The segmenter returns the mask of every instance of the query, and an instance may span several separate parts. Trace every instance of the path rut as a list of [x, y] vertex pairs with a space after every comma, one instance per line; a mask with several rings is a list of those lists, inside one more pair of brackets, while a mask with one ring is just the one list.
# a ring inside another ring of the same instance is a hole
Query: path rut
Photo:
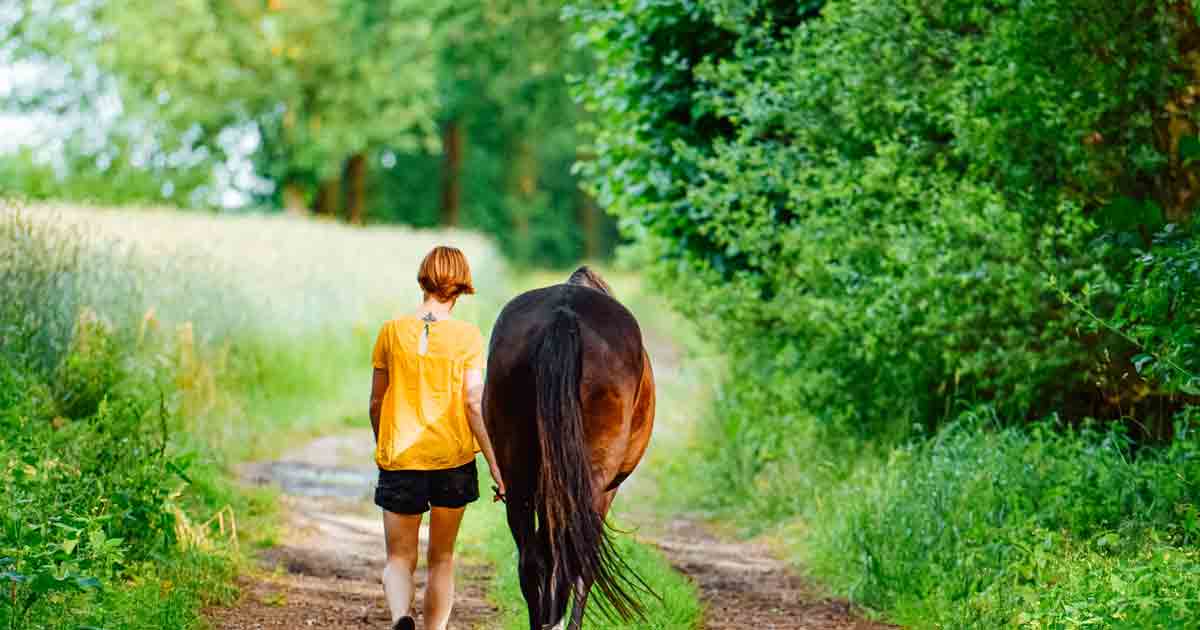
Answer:
[[[250, 630], [274, 628], [319, 628], [331, 630], [388, 629], [391, 621], [382, 593], [380, 579], [384, 556], [382, 520], [370, 497], [376, 473], [373, 466], [352, 465], [348, 462], [371, 462], [372, 443], [369, 431], [322, 437], [276, 461], [248, 464], [241, 470], [244, 482], [257, 485], [270, 484], [280, 486], [286, 523], [281, 543], [259, 554], [260, 570], [238, 580], [244, 596], [235, 607], [209, 610], [208, 619], [215, 630]], [[491, 568], [460, 555], [457, 571], [457, 595], [452, 629], [486, 628], [496, 609], [485, 599]], [[424, 587], [424, 566], [418, 570], [419, 589]], [[421, 540], [424, 547], [428, 535], [423, 525]]]
[[[257, 485], [272, 484], [281, 488], [286, 524], [281, 542], [259, 554], [260, 569], [238, 580], [244, 596], [235, 607], [207, 611], [214, 630], [251, 630], [275, 628], [320, 628], [332, 630], [388, 629], [390, 620], [379, 582], [383, 556], [382, 522], [370, 498], [375, 468], [347, 463], [371, 459], [370, 432], [360, 431], [320, 438], [276, 461], [247, 464], [241, 471], [244, 482]], [[862, 619], [847, 603], [825, 597], [759, 543], [724, 540], [698, 519], [679, 517], [664, 523], [647, 514], [622, 514], [622, 518], [638, 525], [638, 538], [659, 548], [676, 569], [694, 581], [707, 608], [702, 628], [709, 630], [752, 628], [759, 630], [875, 630], [889, 627]], [[460, 555], [453, 629], [495, 629], [495, 609], [486, 596], [492, 568]], [[417, 575], [423, 587], [424, 568]], [[653, 482], [649, 475], [641, 483]]]

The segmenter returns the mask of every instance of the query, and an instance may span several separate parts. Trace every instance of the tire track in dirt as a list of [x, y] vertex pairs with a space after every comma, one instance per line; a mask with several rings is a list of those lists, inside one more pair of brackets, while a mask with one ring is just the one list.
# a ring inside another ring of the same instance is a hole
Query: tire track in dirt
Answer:
[[[259, 554], [260, 569], [238, 579], [243, 596], [235, 607], [207, 610], [207, 617], [215, 630], [251, 630], [275, 628], [320, 628], [328, 630], [389, 629], [390, 619], [380, 581], [385, 551], [381, 516], [370, 499], [376, 475], [374, 466], [349, 465], [345, 462], [371, 462], [372, 443], [368, 431], [321, 437], [278, 461], [247, 464], [241, 471], [245, 483], [280, 486], [286, 525], [281, 543]], [[486, 599], [491, 568], [459, 555], [456, 577], [457, 593], [451, 628], [486, 628], [496, 609]], [[419, 589], [424, 588], [425, 570], [422, 562], [418, 572]], [[422, 559], [428, 534], [424, 525], [421, 533]], [[419, 610], [422, 593], [418, 590], [417, 605]]]
[[[636, 527], [639, 540], [657, 546], [674, 568], [694, 582], [706, 607], [701, 627], [707, 630], [726, 630], [750, 628], [757, 630], [881, 630], [895, 627], [867, 620], [846, 601], [824, 596], [816, 585], [798, 575], [794, 567], [776, 557], [766, 545], [750, 541], [737, 541], [717, 534], [702, 519], [688, 514], [663, 515], [650, 506], [658, 505], [674, 482], [666, 471], [650, 462], [632, 476], [622, 495], [620, 518]], [[697, 377], [705, 358], [690, 356], [669, 329], [644, 328], [644, 341], [653, 363], [661, 400], [680, 402], [680, 396], [701, 400], [711, 398], [718, 384], [711, 378]], [[698, 412], [694, 404], [678, 409], [660, 403], [656, 419], [655, 440], [665, 441], [667, 450], [687, 448]]]
[[673, 568], [694, 582], [706, 607], [702, 627], [706, 630], [725, 630], [751, 628], [758, 630], [881, 630], [894, 627], [866, 620], [847, 602], [823, 596], [813, 584], [799, 576], [787, 563], [775, 558], [766, 546], [752, 542], [730, 541], [715, 535], [712, 529], [696, 520], [680, 517], [665, 523], [654, 523], [635, 518], [642, 530], [638, 532], [639, 539], [654, 545], [667, 557]]

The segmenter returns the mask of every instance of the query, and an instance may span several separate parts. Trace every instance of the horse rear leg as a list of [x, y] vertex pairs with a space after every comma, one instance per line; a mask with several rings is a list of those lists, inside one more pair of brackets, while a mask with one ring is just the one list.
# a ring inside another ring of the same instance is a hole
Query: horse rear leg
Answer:
[[517, 501], [509, 501], [507, 505], [507, 515], [508, 523], [518, 551], [518, 571], [521, 590], [527, 605], [531, 630], [542, 630], [541, 619], [541, 589], [545, 571], [540, 544], [536, 537], [534, 514], [531, 506], [519, 505]]

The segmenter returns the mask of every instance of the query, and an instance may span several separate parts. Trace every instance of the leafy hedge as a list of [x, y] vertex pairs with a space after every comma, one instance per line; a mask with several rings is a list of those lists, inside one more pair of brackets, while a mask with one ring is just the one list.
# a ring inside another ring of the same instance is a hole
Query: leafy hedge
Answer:
[[[1073, 417], [1118, 417], [1137, 401], [1128, 382], [1103, 391], [1095, 386], [1106, 349], [1119, 374], [1136, 353], [1111, 334], [1081, 334], [1090, 317], [1064, 304], [1046, 280], [1055, 278], [1074, 295], [1088, 285], [1111, 316], [1132, 260], [1145, 252], [1168, 219], [1189, 240], [1193, 198], [1177, 143], [1196, 134], [1189, 115], [1169, 114], [1176, 94], [1189, 94], [1197, 27], [1188, 4], [1136, 1], [1069, 0], [1051, 3], [904, 0], [884, 3], [653, 0], [608, 8], [580, 6], [574, 12], [598, 52], [601, 68], [585, 85], [584, 96], [602, 116], [592, 176], [602, 201], [649, 244], [657, 273], [681, 296], [680, 305], [752, 364], [796, 374], [792, 391], [827, 424], [874, 435], [935, 427], [971, 401], [990, 400], [1006, 418], [1036, 418], [1054, 410]], [[1161, 420], [1168, 427], [1178, 399]]]
[[595, 160], [585, 168], [597, 195], [641, 244], [633, 256], [731, 358], [733, 375], [685, 462], [678, 462], [679, 502], [725, 515], [754, 533], [771, 527], [793, 542], [806, 564], [840, 592], [914, 627], [1075, 627], [1085, 624], [1130, 627], [1185, 624], [1197, 598], [1196, 427], [1200, 419], [1200, 258], [1194, 218], [1200, 185], [1197, 101], [1200, 96], [1200, 28], [1191, 2], [1136, 0], [897, 0], [893, 2], [730, 0], [579, 1], [570, 13], [598, 58], [598, 70], [578, 87], [597, 118]]

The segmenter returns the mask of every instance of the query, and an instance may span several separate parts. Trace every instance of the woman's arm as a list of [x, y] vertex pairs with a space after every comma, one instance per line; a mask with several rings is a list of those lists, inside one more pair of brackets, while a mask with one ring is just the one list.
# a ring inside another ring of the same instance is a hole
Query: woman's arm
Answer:
[[381, 410], [384, 397], [389, 385], [389, 374], [386, 369], [376, 368], [373, 371], [371, 396], [369, 406], [369, 411], [371, 423], [375, 437], [376, 443], [378, 443]]
[[506, 492], [504, 481], [497, 465], [494, 451], [483, 420], [482, 407], [482, 398], [484, 386], [483, 373], [481, 369], [468, 369], [465, 377], [467, 417], [472, 432], [489, 466], [490, 473], [498, 488], [498, 499], [504, 496]]

